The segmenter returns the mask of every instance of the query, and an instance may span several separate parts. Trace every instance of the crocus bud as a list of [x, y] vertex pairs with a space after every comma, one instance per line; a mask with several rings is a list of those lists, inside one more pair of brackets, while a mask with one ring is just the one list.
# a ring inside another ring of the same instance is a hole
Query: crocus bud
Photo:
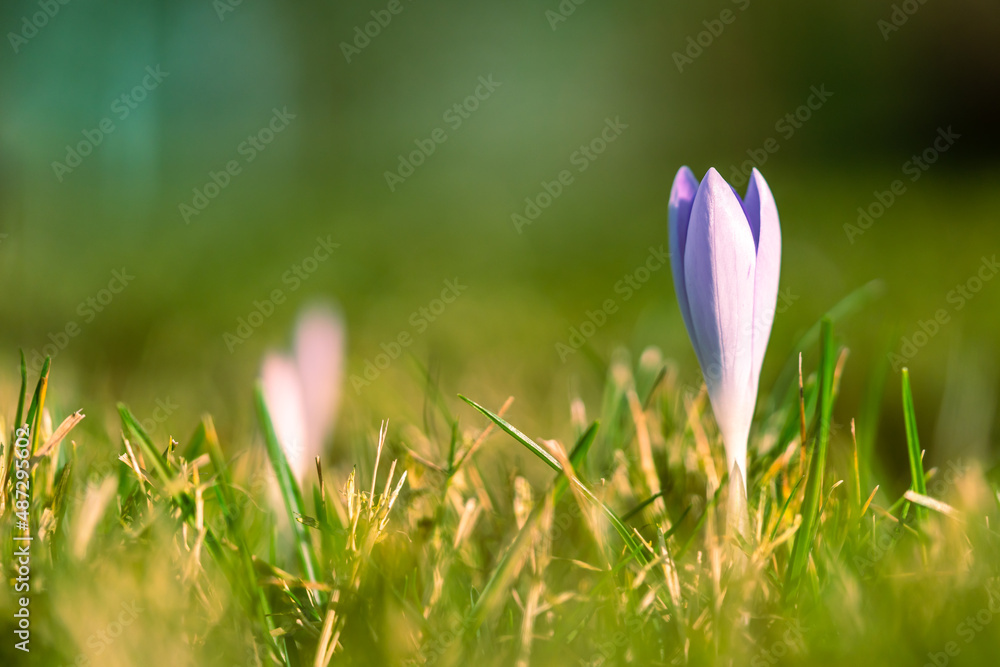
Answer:
[[747, 442], [758, 390], [759, 376], [775, 313], [780, 269], [781, 239], [777, 209], [767, 183], [757, 169], [753, 169], [745, 197], [741, 198], [714, 168], [709, 170], [700, 184], [687, 166], [681, 168], [674, 179], [669, 206], [669, 240], [674, 284], [682, 316], [704, 376], [715, 417], [724, 442], [730, 475], [737, 466], [745, 488]]
[[343, 321], [339, 314], [329, 308], [317, 306], [304, 311], [300, 316], [296, 328], [294, 350], [294, 356], [273, 352], [266, 354], [261, 370], [264, 398], [277, 436], [293, 473], [300, 484], [314, 467], [315, 457], [321, 455], [323, 446], [333, 429], [342, 383], [345, 355], [345, 337]]

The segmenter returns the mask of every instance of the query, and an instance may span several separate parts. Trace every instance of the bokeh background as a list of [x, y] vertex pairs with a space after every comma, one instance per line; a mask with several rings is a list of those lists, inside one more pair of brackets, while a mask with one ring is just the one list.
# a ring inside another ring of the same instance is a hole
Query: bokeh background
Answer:
[[[214, 413], [224, 440], [238, 443], [252, 431], [251, 387], [265, 349], [287, 345], [298, 307], [315, 299], [336, 299], [349, 325], [349, 374], [360, 375], [381, 346], [408, 330], [415, 343], [368, 387], [345, 386], [339, 442], [382, 419], [419, 420], [425, 390], [409, 355], [430, 367], [445, 394], [461, 392], [494, 406], [514, 394], [516, 422], [543, 436], [567, 436], [570, 398], [579, 393], [594, 405], [613, 349], [658, 346], [677, 363], [684, 383], [701, 382], [664, 266], [626, 302], [614, 285], [645, 262], [650, 247], [665, 246], [668, 192], [677, 167], [688, 163], [699, 176], [712, 165], [726, 175], [755, 158], [777, 199], [785, 240], [781, 284], [788, 306], [777, 316], [761, 383], [766, 393], [804, 331], [839, 300], [875, 279], [880, 294], [839, 324], [838, 333], [851, 350], [836, 416], [842, 424], [857, 414], [873, 372], [941, 308], [950, 316], [908, 362], [913, 375], [920, 429], [932, 460], [972, 451], [990, 459], [995, 448], [1000, 280], [985, 281], [960, 310], [947, 296], [1000, 250], [1000, 130], [1000, 11], [992, 0], [827, 3], [749, 0], [697, 2], [437, 2], [406, 0], [368, 43], [357, 37], [391, 2], [289, 3], [225, 0], [43, 3], [11, 0], [0, 6], [0, 282], [0, 383], [6, 414], [13, 412], [18, 347], [31, 357], [74, 321], [81, 329], [55, 356], [49, 402], [60, 415], [82, 407], [92, 428], [114, 427], [116, 399], [148, 417], [162, 400], [177, 406], [157, 429], [183, 439], [202, 412]], [[904, 461], [898, 370], [889, 369], [879, 433], [888, 460]], [[556, 347], [608, 297], [621, 306], [579, 352], [561, 359]], [[278, 287], [290, 297], [232, 352], [222, 338]], [[533, 223], [518, 231], [510, 219], [566, 168], [575, 179]], [[384, 176], [439, 127], [448, 137], [405, 181], [390, 189]], [[242, 168], [203, 210], [186, 222], [180, 210], [232, 159]], [[409, 319], [455, 278], [468, 288], [420, 333]], [[628, 126], [582, 173], [571, 162], [574, 152], [597, 137], [609, 118]], [[319, 236], [341, 245], [293, 292], [282, 276], [314, 251]], [[78, 308], [123, 268], [135, 279], [89, 322]], [[907, 188], [861, 236], [844, 231], [898, 178]], [[903, 166], [949, 128], [959, 136], [914, 183]], [[52, 166], [109, 117], [115, 128], [67, 174]], [[240, 145], [270, 123], [275, 108], [295, 115], [251, 161]], [[456, 128], [446, 112], [476, 92], [480, 77], [500, 83]], [[150, 68], [168, 73], [125, 113], [116, 100], [143, 82]], [[817, 109], [802, 111], [815, 88], [832, 93]], [[778, 152], [762, 151], [772, 137]]]

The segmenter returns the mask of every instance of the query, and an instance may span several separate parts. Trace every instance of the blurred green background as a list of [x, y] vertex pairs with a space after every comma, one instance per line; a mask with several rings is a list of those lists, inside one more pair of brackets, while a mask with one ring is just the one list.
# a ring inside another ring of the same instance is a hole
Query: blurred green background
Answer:
[[[251, 386], [265, 349], [287, 345], [298, 306], [320, 297], [339, 301], [349, 326], [349, 374], [356, 374], [403, 330], [415, 334], [409, 352], [432, 367], [445, 393], [462, 392], [493, 405], [514, 394], [516, 422], [548, 436], [567, 435], [569, 400], [576, 392], [596, 401], [606, 362], [615, 346], [659, 346], [679, 364], [685, 384], [701, 382], [665, 266], [626, 302], [614, 286], [665, 241], [670, 181], [683, 163], [700, 175], [713, 165], [726, 177], [754, 158], [777, 197], [783, 231], [782, 289], [789, 306], [777, 316], [761, 384], [766, 392], [801, 333], [838, 300], [876, 278], [883, 295], [842, 324], [838, 332], [851, 349], [837, 419], [855, 417], [871, 368], [944, 308], [949, 318], [910, 360], [924, 442], [934, 459], [969, 450], [986, 456], [995, 442], [1000, 280], [988, 281], [959, 309], [947, 296], [999, 251], [1000, 10], [992, 0], [846, 3], [758, 2], [427, 2], [280, 3], [227, 1], [43, 3], [3, 2], [0, 116], [0, 346], [4, 410], [12, 414], [17, 348], [38, 352], [73, 321], [81, 328], [56, 355], [50, 402], [60, 414], [82, 407], [93, 422], [114, 424], [113, 400], [124, 400], [142, 417], [167, 398], [178, 407], [160, 428], [182, 439], [204, 410], [214, 414], [226, 439], [249, 432]], [[423, 387], [403, 358], [358, 393], [346, 385], [340, 439], [353, 428], [373, 429], [379, 418], [419, 419]], [[562, 361], [555, 347], [609, 297], [621, 306], [579, 352]], [[290, 297], [231, 353], [222, 337], [277, 287]], [[518, 231], [510, 219], [566, 168], [575, 178], [532, 224]], [[420, 334], [409, 319], [454, 278], [469, 288]], [[282, 276], [314, 251], [320, 236], [341, 246], [293, 292]], [[385, 175], [440, 127], [447, 139], [391, 190]], [[180, 209], [235, 159], [240, 170], [189, 223]], [[861, 236], [844, 231], [898, 178], [906, 189]], [[886, 442], [901, 443], [898, 372], [889, 370], [882, 433]], [[903, 165], [932, 145], [942, 127], [960, 135], [914, 183]], [[608, 118], [628, 125], [581, 173], [573, 154], [598, 136]], [[123, 266], [135, 279], [90, 321], [78, 305], [100, 293]], [[71, 172], [55, 166], [107, 117], [114, 128]], [[261, 151], [243, 144], [271, 123], [275, 108], [294, 115]], [[474, 101], [480, 77], [501, 84]], [[817, 88], [832, 93], [826, 101], [802, 109]], [[476, 107], [456, 126], [455, 103]], [[903, 461], [903, 446], [885, 456]]]

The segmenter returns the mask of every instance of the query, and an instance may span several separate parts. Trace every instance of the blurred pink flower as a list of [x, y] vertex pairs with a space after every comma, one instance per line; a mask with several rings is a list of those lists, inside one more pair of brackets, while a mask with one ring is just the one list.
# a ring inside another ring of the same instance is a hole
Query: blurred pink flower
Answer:
[[314, 467], [315, 458], [322, 454], [324, 444], [333, 431], [341, 392], [345, 364], [346, 332], [342, 316], [333, 308], [326, 306], [314, 306], [303, 310], [296, 325], [293, 356], [271, 351], [264, 358], [261, 370], [264, 398], [278, 438], [293, 473], [300, 485]]

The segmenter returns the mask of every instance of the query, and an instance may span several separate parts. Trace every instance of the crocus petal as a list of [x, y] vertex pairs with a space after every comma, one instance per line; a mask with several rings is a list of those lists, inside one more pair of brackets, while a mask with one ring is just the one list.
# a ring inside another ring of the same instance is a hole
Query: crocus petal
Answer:
[[751, 384], [752, 354], [748, 332], [753, 312], [755, 253], [754, 240], [741, 202], [718, 172], [711, 168], [700, 185], [693, 204], [688, 228], [684, 258], [685, 283], [696, 345], [715, 415], [726, 446], [728, 469], [736, 462], [745, 473], [746, 441], [752, 416], [754, 397], [748, 395]]
[[301, 482], [307, 473], [309, 461], [305, 452], [307, 437], [307, 425], [299, 376], [294, 362], [283, 355], [272, 353], [266, 356], [262, 366], [261, 375], [264, 399], [273, 424], [276, 435], [295, 477]]
[[303, 312], [297, 324], [295, 343], [295, 357], [306, 421], [306, 454], [309, 464], [322, 453], [323, 446], [332, 431], [339, 402], [344, 368], [345, 346], [345, 328], [341, 316], [330, 307], [316, 306]]
[[745, 208], [756, 245], [756, 258], [754, 284], [752, 342], [753, 357], [752, 382], [752, 396], [756, 398], [758, 381], [775, 313], [780, 273], [781, 243], [781, 233], [776, 205], [770, 189], [760, 172], [755, 168], [752, 173], [745, 198]]
[[671, 266], [675, 290], [683, 319], [688, 332], [697, 350], [685, 283], [684, 258], [691, 210], [699, 184], [693, 173], [687, 166], [683, 166], [676, 175], [671, 190], [668, 213], [668, 231]]

